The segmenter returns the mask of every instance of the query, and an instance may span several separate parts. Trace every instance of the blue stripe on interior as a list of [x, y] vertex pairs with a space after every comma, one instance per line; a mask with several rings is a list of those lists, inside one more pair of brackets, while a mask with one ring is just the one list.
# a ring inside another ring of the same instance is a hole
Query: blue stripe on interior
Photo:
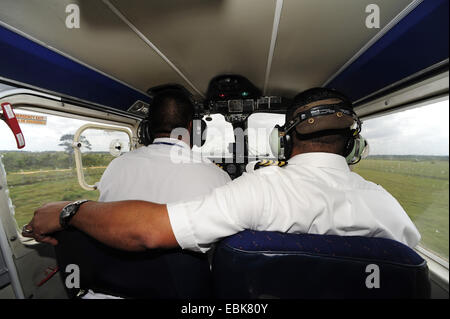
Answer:
[[[20, 35], [0, 26], [0, 76], [6, 78], [61, 94], [118, 109], [123, 111], [128, 109], [135, 101], [141, 100], [149, 103], [149, 97], [131, 88], [93, 70], [36, 43]], [[126, 63], [121, 60], [117, 63]]]
[[354, 101], [358, 100], [387, 86], [403, 79], [435, 64], [449, 58], [449, 0], [425, 0], [411, 12], [333, 80], [327, 86], [344, 92]]

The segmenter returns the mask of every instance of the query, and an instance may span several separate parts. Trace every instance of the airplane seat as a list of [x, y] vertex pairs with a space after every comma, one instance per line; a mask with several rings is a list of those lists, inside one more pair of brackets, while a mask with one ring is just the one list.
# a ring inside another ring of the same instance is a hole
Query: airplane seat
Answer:
[[[207, 256], [203, 254], [186, 252], [180, 249], [166, 250], [156, 250], [141, 252], [131, 252], [123, 251], [106, 246], [80, 231], [72, 228], [54, 234], [59, 243], [55, 248], [57, 263], [64, 281], [73, 282], [73, 277], [69, 278], [73, 271], [65, 271], [68, 265], [73, 264], [79, 266], [80, 288], [85, 290], [91, 289], [95, 292], [128, 298], [177, 299], [193, 299], [210, 298], [212, 292], [210, 267]], [[80, 289], [66, 289], [70, 297], [75, 297]]]
[[390, 239], [353, 236], [346, 236], [303, 234], [291, 234], [275, 232], [245, 230], [235, 235], [226, 238], [217, 244], [212, 263], [213, 288], [216, 298], [258, 299], [263, 298], [297, 299], [358, 298], [429, 298], [431, 291], [427, 263], [414, 250], [400, 243]]

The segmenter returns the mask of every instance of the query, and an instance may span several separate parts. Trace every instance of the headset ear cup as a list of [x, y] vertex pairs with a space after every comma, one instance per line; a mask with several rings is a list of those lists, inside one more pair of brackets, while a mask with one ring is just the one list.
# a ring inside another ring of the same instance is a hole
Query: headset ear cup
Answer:
[[143, 145], [147, 146], [153, 143], [154, 138], [153, 137], [150, 131], [150, 127], [149, 122], [147, 119], [143, 119], [139, 125], [138, 130], [138, 142]]
[[270, 149], [273, 155], [279, 158], [280, 154], [280, 145], [281, 143], [279, 135], [279, 125], [276, 125], [272, 130], [269, 136], [269, 143]]
[[192, 124], [191, 145], [193, 146], [202, 147], [204, 144], [206, 140], [207, 130], [207, 123], [202, 119], [194, 119], [192, 120]]
[[285, 128], [276, 125], [272, 130], [269, 136], [269, 144], [272, 154], [277, 157], [278, 160], [285, 160], [289, 158], [292, 152], [293, 144], [292, 137], [288, 134], [283, 134]]
[[283, 138], [284, 144], [284, 157], [281, 159], [286, 160], [288, 160], [290, 157], [292, 153], [293, 147], [293, 140], [290, 134], [286, 134]]
[[359, 162], [360, 161], [365, 149], [366, 149], [367, 143], [365, 139], [361, 136], [358, 135], [357, 137], [351, 139], [352, 141], [351, 145], [349, 145], [350, 151], [345, 157], [348, 164], [353, 165]]
[[355, 150], [354, 151], [355, 144], [355, 140], [357, 137], [360, 131], [353, 129], [351, 131], [350, 129], [349, 137], [346, 143], [343, 156], [346, 158], [348, 164], [349, 163], [353, 160], [351, 159], [353, 159]]
[[279, 126], [280, 125], [276, 125], [272, 130], [269, 136], [269, 144], [272, 154], [279, 160], [284, 160], [286, 157], [286, 146], [289, 147], [289, 143], [283, 133], [284, 132], [284, 128]]
[[347, 157], [351, 155], [352, 152], [353, 154], [355, 142], [355, 138], [352, 137], [347, 140], [347, 141], [344, 152], [344, 157]]
[[356, 149], [355, 154], [354, 156], [357, 158], [357, 162], [359, 162], [363, 157], [364, 152], [366, 148], [367, 144], [366, 140], [361, 136], [357, 136], [359, 137], [355, 140], [355, 144], [357, 144], [355, 148]]
[[207, 137], [207, 129], [208, 127], [206, 121], [205, 122], [202, 118], [201, 123], [201, 143], [200, 147], [201, 147], [205, 144]]

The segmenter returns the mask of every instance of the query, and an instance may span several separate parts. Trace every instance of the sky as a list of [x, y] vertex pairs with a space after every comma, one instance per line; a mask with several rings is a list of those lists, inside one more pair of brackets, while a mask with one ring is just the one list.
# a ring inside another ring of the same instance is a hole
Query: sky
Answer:
[[363, 123], [361, 135], [368, 140], [371, 155], [449, 155], [449, 100], [447, 100], [416, 108], [368, 120]]
[[[64, 151], [64, 146], [59, 146], [61, 137], [66, 134], [75, 134], [76, 130], [83, 125], [91, 122], [74, 119], [68, 119], [57, 116], [42, 114], [39, 115], [47, 117], [47, 125], [26, 124], [20, 123], [21, 128], [24, 136], [26, 145], [22, 150], [34, 152], [43, 151]], [[124, 147], [129, 149], [128, 138], [127, 133], [117, 132], [112, 132], [101, 130], [88, 129], [83, 134], [91, 144], [92, 151], [109, 151], [110, 144], [117, 139], [121, 141]], [[16, 142], [12, 133], [6, 123], [2, 121], [0, 123], [0, 150], [17, 150]], [[22, 110], [15, 110], [15, 114], [39, 114], [34, 112], [30, 112]]]
[[[449, 155], [449, 99], [440, 102], [364, 121], [362, 133], [370, 145], [370, 155]], [[58, 146], [60, 137], [65, 134], [74, 134], [77, 129], [88, 122], [79, 120], [47, 115], [47, 125], [21, 124], [26, 143], [25, 151], [63, 151], [64, 147]], [[275, 124], [284, 124], [284, 115], [276, 114], [253, 114], [249, 119], [249, 134], [250, 154], [270, 154], [270, 148], [268, 142], [268, 137]], [[216, 154], [224, 153], [228, 155], [227, 146], [233, 140], [232, 125], [226, 122], [221, 114], [212, 115], [212, 121], [208, 122], [208, 137], [202, 152]], [[84, 134], [92, 145], [92, 151], [108, 151], [112, 141], [118, 139], [128, 147], [127, 135], [123, 133], [111, 133], [90, 130]], [[0, 150], [16, 150], [16, 143], [12, 133], [4, 121], [0, 121]], [[19, 110], [15, 113], [28, 114], [36, 114], [36, 113]], [[0, 91], [5, 87], [0, 84]]]

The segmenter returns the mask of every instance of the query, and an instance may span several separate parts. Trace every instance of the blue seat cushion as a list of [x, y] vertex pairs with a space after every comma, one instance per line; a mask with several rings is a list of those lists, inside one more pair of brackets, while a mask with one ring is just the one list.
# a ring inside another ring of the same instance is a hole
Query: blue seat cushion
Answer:
[[[312, 234], [291, 234], [262, 231], [262, 232], [246, 230], [223, 240], [217, 245], [213, 256], [212, 271], [214, 295], [219, 298], [279, 298], [286, 299], [299, 298], [303, 299], [358, 298], [430, 298], [430, 286], [427, 263], [414, 250], [400, 243], [390, 239], [353, 236], [318, 235]], [[378, 267], [379, 286], [374, 287], [367, 283], [373, 279], [373, 264]]]
[[424, 261], [414, 250], [399, 242], [390, 239], [355, 236], [322, 235], [312, 234], [294, 234], [275, 232], [246, 230], [224, 240], [223, 244], [235, 249], [250, 252], [268, 253], [305, 254], [309, 254], [317, 256], [329, 256], [339, 258], [345, 258], [368, 259], [410, 265], [421, 265]]

